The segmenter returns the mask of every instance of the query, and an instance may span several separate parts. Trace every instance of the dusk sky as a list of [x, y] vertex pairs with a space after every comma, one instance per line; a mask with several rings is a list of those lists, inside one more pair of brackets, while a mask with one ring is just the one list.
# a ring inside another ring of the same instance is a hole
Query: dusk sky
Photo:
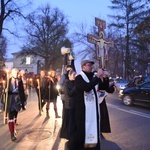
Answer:
[[[39, 6], [44, 5], [48, 3], [49, 4], [54, 8], [55, 7], [59, 8], [59, 10], [61, 10], [68, 19], [70, 23], [69, 28], [71, 33], [71, 29], [73, 29], [74, 25], [77, 24], [83, 23], [89, 25], [87, 26], [91, 26], [94, 25], [95, 17], [102, 18], [100, 19], [106, 20], [106, 24], [108, 20], [107, 15], [112, 11], [107, 7], [111, 5], [111, 4], [110, 0], [77, 0], [73, 1], [69, 0], [36, 0], [32, 1], [33, 5], [32, 6], [33, 10], [37, 8]], [[19, 51], [21, 46], [22, 46], [22, 42], [15, 39], [11, 41], [10, 42], [10, 47], [8, 44], [7, 56], [8, 58], [12, 57], [11, 53]]]
[[34, 6], [38, 6], [45, 3], [50, 3], [52, 7], [57, 7], [61, 10], [62, 10], [64, 14], [68, 16], [68, 18], [70, 21], [70, 23], [76, 23], [85, 22], [89, 24], [91, 24], [93, 22], [93, 18], [96, 17], [100, 17], [104, 19], [107, 19], [107, 15], [110, 11], [111, 10], [107, 7], [112, 4], [111, 3], [110, 0], [77, 0], [73, 1], [69, 0], [41, 0], [43, 1], [38, 0], [34, 2]]

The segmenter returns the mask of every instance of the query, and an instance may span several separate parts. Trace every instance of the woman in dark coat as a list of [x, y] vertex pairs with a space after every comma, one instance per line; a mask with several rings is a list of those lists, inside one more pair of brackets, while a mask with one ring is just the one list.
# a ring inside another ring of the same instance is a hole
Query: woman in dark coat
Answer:
[[[101, 130], [99, 130], [103, 133], [110, 133], [111, 131], [109, 117], [108, 111], [105, 98], [104, 98], [101, 104], [100, 103], [100, 108], [101, 122], [100, 120], [101, 124]], [[104, 77], [103, 80], [104, 81], [100, 84], [99, 85], [98, 89], [100, 90], [104, 90], [109, 93], [113, 93], [114, 91], [114, 85], [110, 85], [109, 87], [109, 79], [108, 77]]]
[[75, 86], [74, 79], [75, 81], [75, 76], [76, 72], [75, 71], [71, 69], [68, 74], [69, 79], [66, 79], [64, 85], [64, 94], [65, 98], [64, 105], [64, 114], [63, 118], [62, 125], [60, 133], [60, 138], [64, 138], [69, 140], [70, 136], [74, 131], [74, 127], [73, 129], [75, 122], [75, 107], [76, 101]]

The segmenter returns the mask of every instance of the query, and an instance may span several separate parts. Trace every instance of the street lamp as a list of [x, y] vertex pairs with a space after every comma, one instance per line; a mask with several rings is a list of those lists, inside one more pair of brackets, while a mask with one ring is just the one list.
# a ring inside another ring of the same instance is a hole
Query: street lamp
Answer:
[[74, 58], [70, 52], [69, 59], [71, 65], [74, 70], [75, 71], [76, 71], [74, 62]]
[[61, 50], [61, 54], [64, 55], [64, 63], [62, 69], [62, 74], [63, 74], [65, 66], [68, 64], [68, 58], [70, 62], [71, 65], [71, 63], [74, 59], [72, 55], [71, 54], [71, 49], [70, 48], [62, 47]]
[[64, 55], [64, 66], [68, 65], [67, 64], [68, 59], [67, 61], [68, 54], [70, 53], [70, 48], [62, 47], [61, 50], [61, 54]]

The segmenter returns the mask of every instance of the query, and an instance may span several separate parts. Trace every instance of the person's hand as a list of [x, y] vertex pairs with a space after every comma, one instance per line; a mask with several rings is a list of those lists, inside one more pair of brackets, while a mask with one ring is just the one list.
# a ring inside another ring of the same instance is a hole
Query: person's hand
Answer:
[[109, 74], [107, 70], [104, 70], [103, 73], [103, 77], [105, 78], [109, 76]]
[[104, 70], [100, 69], [97, 71], [97, 75], [95, 75], [99, 78], [101, 78], [103, 75], [103, 71]]
[[14, 92], [18, 92], [18, 88], [16, 88], [12, 91]]
[[8, 88], [7, 88], [3, 91], [6, 93], [8, 93]]

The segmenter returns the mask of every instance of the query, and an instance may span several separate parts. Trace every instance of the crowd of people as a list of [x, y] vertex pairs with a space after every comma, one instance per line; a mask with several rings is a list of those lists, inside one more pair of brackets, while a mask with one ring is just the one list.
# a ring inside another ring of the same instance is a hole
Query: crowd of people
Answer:
[[[10, 135], [12, 141], [16, 141], [17, 140], [16, 136], [16, 132], [15, 128], [18, 123], [17, 124], [17, 120], [18, 112], [21, 110], [26, 110], [27, 101], [29, 93], [28, 90], [28, 83], [27, 79], [25, 75], [25, 71], [23, 70], [18, 70], [17, 68], [13, 68], [7, 76], [4, 81], [5, 81], [3, 87], [4, 88], [3, 97], [5, 100], [3, 100], [4, 104], [4, 119], [5, 119], [9, 129]], [[56, 72], [53, 70], [50, 71], [48, 76], [45, 70], [41, 70], [39, 74], [32, 79], [33, 85], [37, 94], [38, 100], [38, 105], [39, 113], [40, 115], [43, 110], [44, 105], [46, 105], [46, 117], [50, 118], [49, 111], [50, 102], [52, 102], [54, 107], [55, 115], [56, 118], [61, 118], [58, 114], [57, 105], [57, 101], [58, 91], [56, 87], [58, 80], [56, 77]]]
[[41, 70], [40, 73], [40, 75], [36, 77], [36, 80], [34, 79], [33, 83], [36, 90], [36, 92], [38, 96], [38, 103], [39, 109], [39, 113], [40, 115], [42, 110], [43, 112], [43, 107], [46, 103], [46, 115], [49, 119], [50, 117], [49, 112], [50, 106], [50, 102], [52, 102], [54, 107], [53, 107], [55, 112], [55, 116], [56, 118], [60, 118], [60, 116], [58, 114], [57, 105], [57, 101], [58, 91], [56, 87], [57, 85], [58, 80], [56, 76], [56, 72], [53, 70], [52, 69], [49, 73], [49, 76], [47, 76], [45, 71], [43, 70]]
[[[45, 105], [46, 111], [46, 117], [50, 118], [49, 110], [50, 108], [50, 103], [53, 103], [53, 106], [56, 118], [61, 118], [58, 114], [57, 105], [57, 97], [60, 93], [61, 97], [63, 106], [62, 115], [62, 124], [60, 132], [60, 138], [64, 138], [68, 140], [65, 146], [70, 150], [82, 150], [86, 149], [99, 150], [100, 148], [100, 140], [103, 132], [110, 133], [111, 131], [108, 112], [105, 97], [109, 93], [114, 93], [114, 87], [109, 85], [109, 75], [107, 69], [98, 69], [95, 74], [93, 71], [94, 62], [90, 60], [83, 60], [81, 63], [81, 68], [82, 70], [78, 75], [71, 65], [67, 65], [65, 69], [65, 73], [61, 76], [59, 80], [56, 76], [56, 71], [52, 70], [48, 73], [44, 70], [41, 70], [38, 76], [35, 77], [33, 81], [33, 85], [37, 94], [38, 100], [38, 104], [39, 114], [41, 114]], [[26, 107], [28, 95], [25, 76], [24, 75], [24, 71], [20, 71], [14, 67], [11, 72], [11, 76], [5, 90], [8, 95], [7, 103], [7, 107], [6, 111], [8, 115], [8, 123], [9, 131], [11, 136], [11, 140], [14, 141], [17, 139], [15, 133], [15, 127], [17, 123], [17, 117], [18, 113], [21, 109], [26, 111]], [[62, 87], [58, 91], [56, 87], [58, 83]]]

